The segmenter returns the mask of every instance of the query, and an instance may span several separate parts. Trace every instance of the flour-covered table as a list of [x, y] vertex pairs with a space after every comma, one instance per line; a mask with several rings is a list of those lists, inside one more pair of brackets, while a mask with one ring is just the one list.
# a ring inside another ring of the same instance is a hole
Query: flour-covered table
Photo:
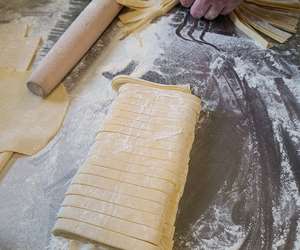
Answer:
[[[300, 176], [299, 172], [300, 160], [300, 66], [299, 33], [286, 45], [276, 46], [271, 50], [262, 50], [243, 35], [234, 30], [232, 24], [224, 17], [212, 22], [192, 20], [185, 8], [177, 7], [173, 12], [152, 24], [140, 34], [120, 41], [113, 40], [117, 29], [115, 23], [95, 45], [90, 52], [65, 81], [72, 102], [62, 128], [56, 137], [42, 151], [31, 157], [16, 156], [1, 174], [0, 185], [0, 250], [14, 249], [65, 249], [65, 242], [53, 237], [51, 233], [59, 207], [72, 178], [85, 160], [105, 115], [115, 95], [110, 86], [111, 80], [115, 75], [126, 74], [164, 84], [190, 84], [194, 93], [202, 98], [204, 113], [201, 115], [193, 148], [187, 182], [177, 217], [176, 226], [175, 249], [299, 249]], [[19, 1], [0, 1], [0, 23], [18, 19], [32, 25], [32, 33], [44, 35], [45, 43], [38, 58], [42, 58], [64, 30], [89, 1], [85, 0]]]

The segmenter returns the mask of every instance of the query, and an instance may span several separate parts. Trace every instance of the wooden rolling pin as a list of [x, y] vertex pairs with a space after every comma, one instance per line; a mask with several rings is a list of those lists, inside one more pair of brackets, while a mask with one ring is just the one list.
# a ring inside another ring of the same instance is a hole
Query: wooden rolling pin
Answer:
[[80, 60], [118, 14], [122, 7], [114, 0], [93, 0], [78, 17], [66, 31], [57, 42], [47, 55], [33, 72], [27, 84], [30, 91], [39, 96], [46, 97], [64, 78], [74, 67]]

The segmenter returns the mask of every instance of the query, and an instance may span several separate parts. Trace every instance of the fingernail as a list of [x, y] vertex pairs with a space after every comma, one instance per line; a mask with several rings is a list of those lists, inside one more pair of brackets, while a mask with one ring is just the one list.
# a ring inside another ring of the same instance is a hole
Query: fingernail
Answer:
[[204, 15], [202, 13], [193, 9], [192, 8], [190, 12], [191, 14], [194, 18], [200, 18]]
[[182, 6], [185, 7], [190, 7], [191, 3], [190, 5], [189, 1], [182, 0], [181, 3]]
[[206, 15], [205, 18], [205, 19], [210, 20], [212, 20], [216, 18], [210, 15]]

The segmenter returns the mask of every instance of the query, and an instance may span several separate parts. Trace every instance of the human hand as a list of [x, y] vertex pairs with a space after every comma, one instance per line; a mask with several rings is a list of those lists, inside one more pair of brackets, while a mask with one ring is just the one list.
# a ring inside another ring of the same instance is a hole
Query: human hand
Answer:
[[209, 20], [214, 20], [217, 16], [222, 15], [226, 15], [228, 14], [236, 8], [243, 0], [180, 0], [181, 4], [185, 7], [191, 7], [190, 12], [193, 17], [198, 18], [204, 17]]

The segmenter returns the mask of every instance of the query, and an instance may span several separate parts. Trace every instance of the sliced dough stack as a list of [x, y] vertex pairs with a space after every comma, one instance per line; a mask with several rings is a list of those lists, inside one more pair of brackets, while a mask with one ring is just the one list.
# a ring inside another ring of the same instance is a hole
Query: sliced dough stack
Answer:
[[291, 37], [293, 33], [296, 33], [300, 14], [300, 2], [291, 0], [247, 0], [239, 6], [230, 16], [235, 25], [243, 31], [250, 37], [258, 42], [262, 47], [267, 48], [272, 46], [272, 40], [280, 43], [284, 43]]
[[55, 235], [75, 239], [80, 239], [103, 244], [122, 249], [134, 250], [149, 249], [172, 249], [173, 244], [174, 226], [179, 201], [182, 195], [188, 170], [189, 155], [194, 138], [194, 132], [200, 110], [200, 99], [190, 94], [189, 88], [170, 85], [161, 85], [122, 76], [113, 80], [113, 88], [118, 89], [119, 95], [113, 104], [110, 112], [97, 136], [96, 140], [87, 160], [74, 178], [68, 190], [53, 231]]

